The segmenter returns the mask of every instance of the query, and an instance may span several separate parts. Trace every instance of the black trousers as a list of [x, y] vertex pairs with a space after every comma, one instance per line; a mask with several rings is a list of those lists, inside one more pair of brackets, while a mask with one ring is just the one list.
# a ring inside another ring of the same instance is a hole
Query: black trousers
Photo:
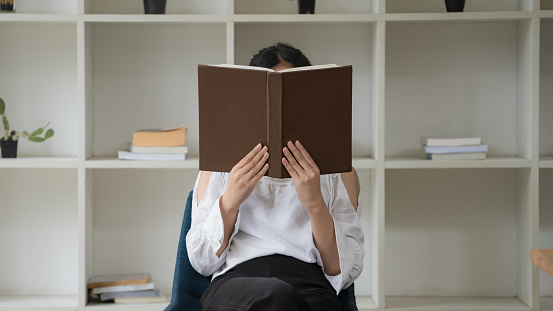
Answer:
[[324, 275], [320, 267], [314, 263], [306, 263], [295, 258], [281, 255], [273, 255], [253, 259], [238, 265], [225, 273], [215, 278], [211, 283], [201, 298], [202, 310], [207, 311], [341, 311], [340, 303], [335, 291]]

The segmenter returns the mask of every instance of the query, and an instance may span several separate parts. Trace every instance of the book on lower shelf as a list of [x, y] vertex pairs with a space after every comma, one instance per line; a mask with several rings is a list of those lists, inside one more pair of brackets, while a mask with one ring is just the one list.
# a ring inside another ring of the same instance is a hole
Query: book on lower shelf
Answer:
[[96, 287], [91, 290], [91, 295], [98, 295], [106, 293], [117, 292], [134, 291], [138, 291], [153, 290], [154, 286], [153, 282], [149, 282], [151, 283], [141, 284], [120, 285], [114, 286]]
[[149, 289], [151, 290], [129, 291], [112, 292], [104, 293], [99, 295], [101, 301], [107, 301], [112, 300], [118, 298], [132, 298], [155, 297], [161, 297], [163, 296], [160, 290], [154, 289]]
[[103, 275], [94, 276], [89, 279], [88, 286], [90, 290], [90, 296], [91, 300], [98, 300], [102, 302], [128, 303], [164, 302], [168, 299], [157, 289], [155, 289], [150, 273], [138, 273], [136, 274], [125, 274]]
[[151, 277], [150, 273], [137, 273], [133, 274], [116, 274], [96, 275], [89, 278], [88, 283], [88, 288], [92, 288], [112, 286], [130, 285], [139, 284], [146, 284], [151, 282]]

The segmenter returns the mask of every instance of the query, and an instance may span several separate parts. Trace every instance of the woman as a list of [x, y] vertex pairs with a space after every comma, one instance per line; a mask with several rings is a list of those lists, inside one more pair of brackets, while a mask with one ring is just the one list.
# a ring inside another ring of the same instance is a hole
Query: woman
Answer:
[[[360, 211], [358, 207], [359, 187], [356, 171], [339, 174], [321, 175], [316, 164], [299, 141], [289, 142], [283, 150], [282, 163], [292, 178], [278, 179], [264, 176], [268, 169], [269, 152], [266, 146], [257, 145], [228, 173], [201, 171], [194, 187], [192, 218], [192, 225], [187, 237], [187, 248], [190, 261], [196, 270], [203, 275], [213, 275], [213, 280], [202, 297], [202, 310], [284, 310], [289, 311], [312, 310], [321, 311], [341, 310], [337, 294], [341, 289], [350, 285], [360, 275], [364, 255], [363, 244], [364, 239], [359, 220]], [[292, 67], [309, 66], [310, 62], [301, 51], [287, 44], [280, 43], [260, 50], [252, 59], [249, 65], [270, 68], [276, 71]]]

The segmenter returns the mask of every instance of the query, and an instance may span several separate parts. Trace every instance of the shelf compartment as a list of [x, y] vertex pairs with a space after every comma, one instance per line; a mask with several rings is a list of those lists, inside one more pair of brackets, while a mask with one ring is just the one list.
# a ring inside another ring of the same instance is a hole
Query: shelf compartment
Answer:
[[553, 10], [553, 0], [541, 0], [540, 7], [541, 10]]
[[77, 74], [76, 31], [75, 24], [59, 23], [2, 23], [0, 35], [0, 54], [6, 60], [2, 62], [2, 73], [0, 77], [0, 85], [3, 91], [0, 95], [6, 103], [6, 109], [5, 113], [10, 123], [10, 130], [14, 130], [31, 132], [49, 123], [49, 128], [54, 129], [56, 135], [44, 142], [37, 143], [21, 138], [18, 144], [18, 157], [76, 157], [77, 153], [78, 129], [78, 118], [66, 116], [76, 116], [78, 108], [77, 104], [76, 83]]
[[164, 295], [170, 296], [172, 287], [175, 262], [185, 204], [189, 193], [193, 188], [197, 175], [175, 170], [86, 169], [88, 183], [91, 188], [86, 209], [92, 218], [86, 225], [88, 255], [90, 259], [86, 261], [86, 281], [91, 275], [104, 274], [133, 273], [151, 273], [154, 284]]
[[[375, 76], [373, 61], [373, 30], [377, 27], [370, 23], [339, 23], [333, 24], [311, 23], [307, 24], [301, 23], [282, 24], [278, 23], [235, 23], [235, 64], [247, 65], [253, 56], [259, 49], [276, 43], [280, 41], [291, 44], [302, 51], [314, 65], [319, 64], [335, 63], [353, 66], [353, 97], [352, 110], [353, 120], [352, 151], [353, 157], [363, 157], [374, 154], [374, 138], [368, 135], [373, 132], [373, 120], [376, 116], [374, 111], [376, 104], [372, 99], [374, 94], [371, 85]], [[329, 49], [329, 42], [333, 44]]]
[[[298, 13], [298, 1], [282, 1], [260, 0], [234, 0], [234, 13], [241, 14], [286, 14], [305, 15]], [[373, 1], [353, 0], [347, 0], [338, 2], [330, 0], [317, 0], [315, 6], [315, 15], [322, 14], [366, 13], [373, 13]]]
[[198, 131], [197, 64], [225, 63], [226, 55], [226, 24], [148, 24], [88, 23], [86, 28], [88, 45], [93, 54], [87, 61], [89, 73], [86, 78], [86, 88], [88, 92], [85, 109], [95, 116], [88, 116], [86, 129], [87, 145], [86, 159], [95, 156], [115, 156], [118, 150], [126, 150], [132, 139], [133, 132], [140, 129], [157, 128], [168, 128], [183, 125], [187, 127], [187, 144], [190, 154], [198, 154]]
[[2, 248], [2, 256], [0, 256], [0, 269], [2, 276], [0, 280], [0, 310], [4, 307], [28, 306], [35, 307], [42, 302], [76, 307], [78, 258], [77, 223], [77, 169], [33, 169], [1, 168], [0, 189], [10, 189], [2, 192], [2, 201], [0, 205], [0, 244]]
[[[529, 310], [519, 292], [523, 279], [530, 277], [521, 273], [531, 273], [531, 262], [519, 263], [529, 256], [529, 246], [523, 243], [530, 234], [524, 219], [531, 213], [530, 188], [526, 183], [530, 174], [530, 169], [492, 169], [486, 170], [472, 169], [452, 170], [392, 170], [386, 172], [386, 229], [385, 233], [386, 247], [386, 297], [414, 297], [386, 302], [386, 309], [399, 310], [472, 310]], [[467, 299], [463, 297], [489, 297], [490, 299]], [[415, 297], [434, 297], [419, 300]]]
[[[174, 267], [184, 205], [189, 192], [193, 188], [197, 175], [173, 170], [86, 169], [86, 173], [92, 192], [88, 207], [93, 219], [88, 225], [89, 245], [91, 259], [87, 261], [87, 271], [98, 274], [131, 273], [139, 271], [151, 272], [154, 283], [165, 295], [170, 295], [172, 286]], [[363, 215], [362, 222], [366, 238], [365, 271], [356, 282], [356, 290], [358, 294], [365, 295], [360, 301], [360, 306], [369, 306], [371, 310], [375, 309], [372, 297], [368, 296], [371, 290], [371, 280], [375, 272], [371, 269], [373, 260], [371, 254], [375, 253], [370, 237], [376, 235], [372, 217], [376, 208], [369, 203], [375, 194], [375, 184], [372, 180], [372, 172], [367, 170], [359, 170], [362, 188], [361, 199], [363, 203]], [[108, 305], [90, 302], [86, 308], [117, 308], [117, 306]], [[154, 192], [150, 189], [161, 189]]]
[[[144, 14], [144, 8], [143, 1], [125, 0], [119, 0], [115, 1], [109, 0], [84, 0], [84, 14], [132, 14], [155, 15], [153, 14]], [[191, 1], [167, 1], [165, 14], [169, 15], [176, 14], [223, 14], [227, 13], [227, 0], [218, 0], [209, 2], [198, 0], [193, 0]]]
[[[553, 169], [548, 168], [546, 169], [540, 169], [539, 173], [539, 200], [540, 204], [539, 211], [539, 249], [553, 249], [553, 194], [551, 191], [551, 185], [553, 185]], [[540, 296], [553, 297], [553, 276], [540, 269], [539, 271], [540, 289]], [[553, 303], [548, 310], [553, 310]]]
[[390, 169], [428, 169], [437, 168], [441, 169], [454, 168], [531, 168], [531, 160], [517, 157], [489, 157], [484, 160], [467, 160], [463, 161], [457, 160], [453, 161], [445, 160], [429, 160], [424, 158], [402, 157], [387, 157], [385, 163], [385, 168]]
[[[444, 1], [428, 0], [420, 0], [415, 2], [408, 0], [386, 0], [386, 13], [438, 13], [447, 12]], [[489, 0], [487, 1], [466, 1], [464, 8], [464, 12], [486, 12], [509, 11], [518, 11], [520, 10], [531, 11], [532, 1], [530, 0]]]
[[410, 310], [414, 311], [418, 310], [433, 311], [482, 311], [486, 310], [509, 311], [530, 311], [531, 309], [518, 299], [514, 298], [468, 298], [464, 297], [460, 298], [421, 297], [390, 297], [386, 299], [386, 310], [395, 311], [405, 311]]
[[540, 27], [540, 73], [539, 77], [540, 85], [539, 89], [540, 91], [539, 96], [540, 102], [539, 113], [539, 130], [540, 156], [553, 156], [553, 135], [549, 134], [553, 132], [553, 88], [550, 86], [553, 85], [553, 60], [548, 56], [553, 54], [553, 43], [551, 39], [553, 36], [553, 19], [549, 20], [542, 20]]
[[530, 95], [525, 90], [531, 74], [531, 57], [529, 47], [524, 48], [520, 45], [532, 38], [532, 23], [528, 20], [521, 21], [467, 22], [451, 22], [447, 23], [421, 22], [388, 23], [386, 43], [386, 108], [385, 125], [386, 157], [424, 157], [420, 144], [420, 136], [478, 136], [489, 146], [487, 157], [517, 157], [530, 158], [531, 127], [530, 119], [532, 108]]
[[0, 296], [0, 311], [16, 310], [35, 311], [59, 310], [64, 311], [78, 311], [78, 300], [76, 295], [74, 296]]

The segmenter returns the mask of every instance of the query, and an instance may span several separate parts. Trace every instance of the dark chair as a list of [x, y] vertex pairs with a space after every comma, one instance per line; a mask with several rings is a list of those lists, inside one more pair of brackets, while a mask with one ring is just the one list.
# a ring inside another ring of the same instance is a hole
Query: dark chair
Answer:
[[[188, 196], [183, 219], [177, 254], [171, 299], [170, 304], [166, 307], [164, 311], [201, 311], [200, 300], [201, 296], [208, 286], [212, 277], [205, 277], [196, 272], [189, 262], [186, 246], [186, 235], [190, 228], [191, 224], [191, 220], [192, 198], [193, 192], [191, 191]], [[342, 311], [358, 311], [355, 298], [353, 283], [350, 287], [341, 291], [339, 297], [342, 307]]]

